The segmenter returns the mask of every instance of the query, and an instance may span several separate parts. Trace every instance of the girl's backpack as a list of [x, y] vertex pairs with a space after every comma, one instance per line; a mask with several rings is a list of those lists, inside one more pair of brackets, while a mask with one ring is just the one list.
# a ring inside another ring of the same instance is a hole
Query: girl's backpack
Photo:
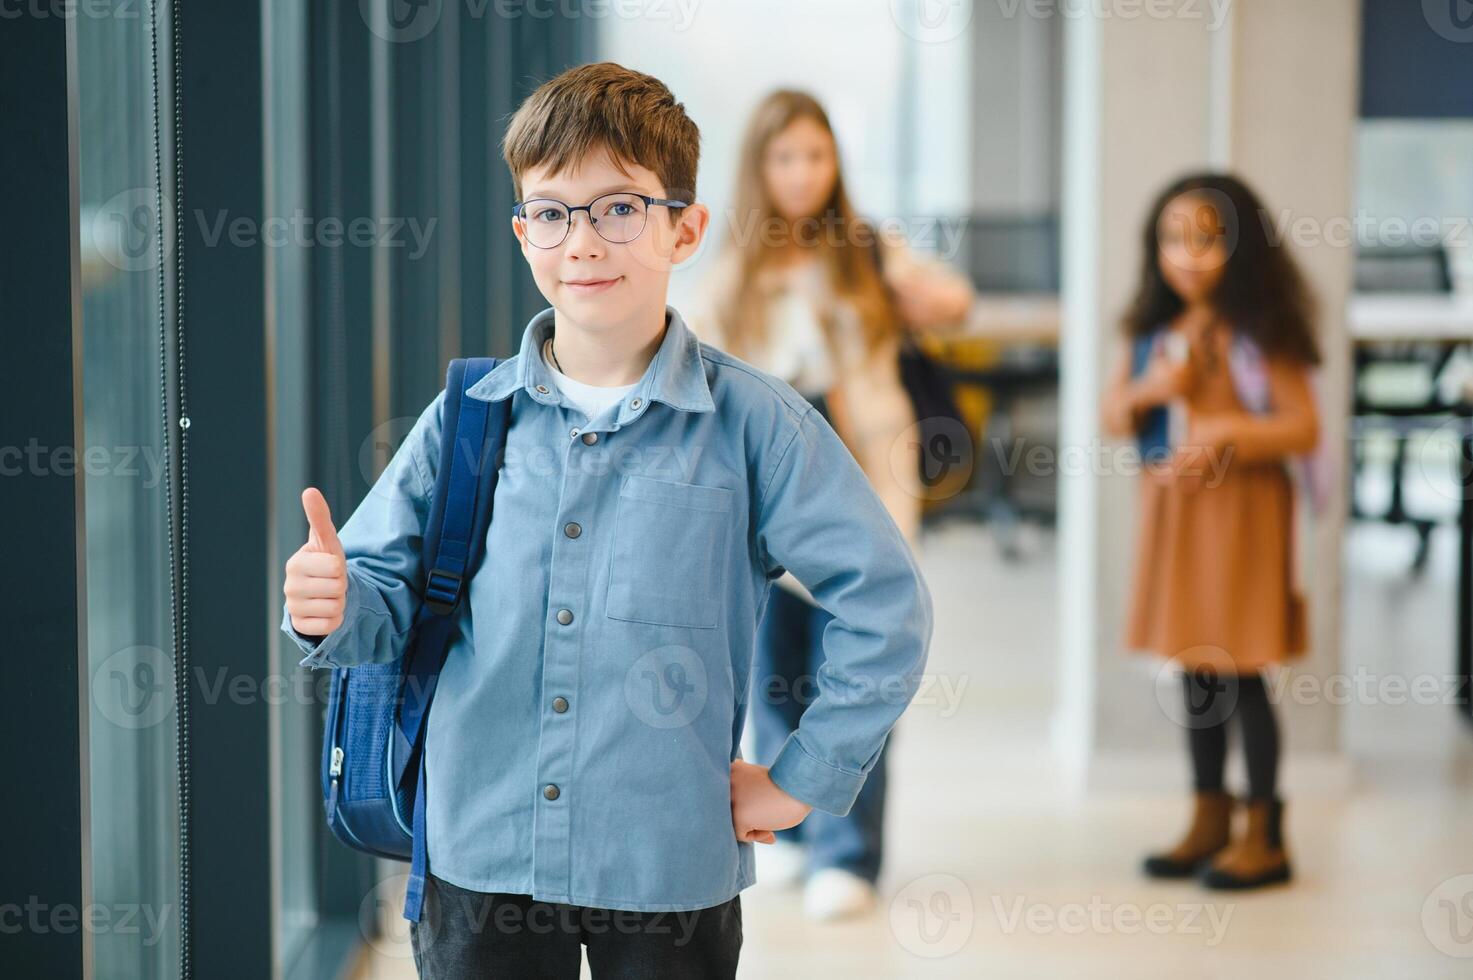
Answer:
[[[1228, 360], [1231, 379], [1239, 400], [1249, 412], [1265, 414], [1272, 410], [1270, 384], [1265, 356], [1257, 343], [1242, 333], [1234, 332]], [[1334, 481], [1336, 468], [1328, 441], [1322, 438], [1311, 453], [1295, 457], [1290, 470], [1304, 490], [1314, 513], [1319, 514], [1325, 510]], [[1143, 460], [1156, 461], [1169, 454], [1172, 447], [1169, 435], [1168, 412], [1164, 406], [1157, 406], [1145, 413], [1137, 436]], [[1168, 329], [1163, 327], [1135, 338], [1132, 347], [1132, 376], [1138, 376], [1143, 373]]]

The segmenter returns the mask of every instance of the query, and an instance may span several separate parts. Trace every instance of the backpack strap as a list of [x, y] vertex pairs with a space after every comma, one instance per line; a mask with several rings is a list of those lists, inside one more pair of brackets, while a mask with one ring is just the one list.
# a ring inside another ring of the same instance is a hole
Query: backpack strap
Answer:
[[441, 422], [440, 461], [422, 551], [425, 578], [412, 655], [404, 675], [394, 753], [395, 789], [407, 791], [410, 778], [415, 782], [411, 870], [404, 915], [412, 921], [419, 921], [428, 866], [425, 827], [425, 789], [424, 730], [439, 674], [448, 650], [455, 612], [482, 557], [509, 420], [510, 398], [491, 403], [462, 395], [496, 365], [496, 358], [454, 359], [449, 365]]
[[[1153, 463], [1167, 458], [1171, 451], [1168, 414], [1164, 406], [1155, 406], [1142, 413], [1137, 438], [1138, 448], [1144, 462]], [[1131, 339], [1131, 375], [1138, 378], [1146, 371], [1162, 333], [1162, 327], [1136, 336]]]
[[[443, 407], [439, 472], [428, 522], [429, 530], [422, 546], [425, 572], [424, 605], [435, 615], [446, 616], [453, 611], [462, 594], [464, 581], [473, 573], [473, 551], [478, 551], [481, 544], [472, 530], [479, 510], [476, 500], [492, 405], [479, 399], [464, 399], [462, 394], [495, 366], [494, 358], [453, 359], [447, 371], [447, 383]], [[496, 407], [504, 410], [507, 402], [498, 402]]]

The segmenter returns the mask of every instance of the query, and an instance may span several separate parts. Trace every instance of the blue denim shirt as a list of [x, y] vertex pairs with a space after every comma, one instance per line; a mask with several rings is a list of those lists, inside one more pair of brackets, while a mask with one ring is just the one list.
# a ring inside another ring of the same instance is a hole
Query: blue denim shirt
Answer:
[[[624, 400], [592, 421], [561, 401], [540, 347], [555, 325], [552, 308], [530, 320], [519, 352], [466, 391], [469, 397], [514, 401], [484, 563], [471, 581], [428, 722], [426, 811], [429, 866], [434, 874], [464, 888], [609, 909], [680, 911], [719, 905], [755, 881], [752, 845], [736, 841], [730, 809], [729, 763], [738, 757], [757, 627], [774, 580], [788, 568], [834, 617], [823, 636], [826, 661], [816, 676], [816, 696], [769, 770], [774, 783], [799, 800], [840, 816], [849, 810], [894, 723], [918, 689], [934, 621], [929, 590], [902, 536], [845, 445], [818, 412], [788, 385], [697, 339], [669, 306], [666, 331], [640, 382]], [[301, 665], [323, 668], [397, 659], [419, 606], [421, 540], [437, 471], [442, 394], [426, 408], [365, 499], [339, 531], [350, 575], [344, 624], [319, 643], [297, 635], [284, 614], [282, 628], [307, 654]]]

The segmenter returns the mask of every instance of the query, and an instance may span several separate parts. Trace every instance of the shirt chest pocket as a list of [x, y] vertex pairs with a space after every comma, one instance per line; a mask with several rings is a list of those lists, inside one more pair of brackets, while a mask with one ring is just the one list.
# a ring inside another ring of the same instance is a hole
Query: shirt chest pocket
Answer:
[[632, 475], [625, 478], [617, 501], [606, 612], [613, 619], [659, 625], [695, 628], [716, 628], [722, 607], [722, 581], [727, 563], [734, 493], [731, 489], [668, 482]]

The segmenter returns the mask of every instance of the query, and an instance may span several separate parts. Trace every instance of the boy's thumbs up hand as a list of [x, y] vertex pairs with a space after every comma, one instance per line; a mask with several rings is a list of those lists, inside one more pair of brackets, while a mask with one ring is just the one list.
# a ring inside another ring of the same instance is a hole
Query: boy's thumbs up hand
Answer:
[[327, 502], [319, 490], [309, 487], [302, 493], [302, 502], [309, 526], [309, 536], [306, 548], [318, 552], [335, 554], [342, 557], [343, 550], [338, 538]]
[[331, 518], [330, 510], [322, 494], [315, 488], [308, 488], [302, 495], [303, 506], [309, 525], [308, 541], [286, 562], [283, 589], [293, 629], [303, 636], [326, 636], [343, 624], [348, 584], [346, 558]]

